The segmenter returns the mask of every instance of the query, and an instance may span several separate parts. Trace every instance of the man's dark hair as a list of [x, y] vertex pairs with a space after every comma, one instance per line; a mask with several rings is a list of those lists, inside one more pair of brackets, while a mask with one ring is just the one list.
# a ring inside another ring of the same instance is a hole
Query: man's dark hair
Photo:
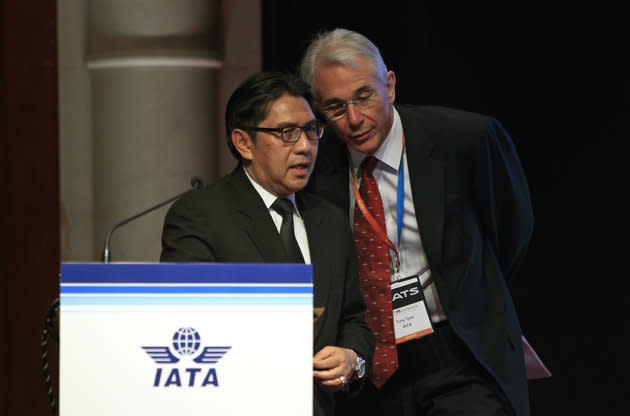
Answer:
[[[240, 161], [241, 155], [234, 146], [231, 139], [231, 133], [235, 128], [254, 127], [266, 118], [270, 104], [285, 95], [304, 98], [313, 109], [313, 98], [310, 85], [292, 74], [276, 72], [260, 72], [244, 80], [233, 92], [226, 106], [225, 123], [228, 147], [234, 156]], [[255, 132], [250, 131], [251, 136], [255, 138]]]

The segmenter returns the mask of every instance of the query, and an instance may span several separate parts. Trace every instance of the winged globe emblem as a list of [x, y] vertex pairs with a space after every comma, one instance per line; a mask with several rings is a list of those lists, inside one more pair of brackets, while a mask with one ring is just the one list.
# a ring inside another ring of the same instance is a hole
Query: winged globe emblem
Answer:
[[[198, 332], [194, 328], [188, 327], [183, 327], [174, 332], [172, 346], [174, 352], [183, 357], [189, 357], [195, 355], [200, 348], [201, 344], [201, 338]], [[158, 364], [175, 364], [181, 360], [171, 350], [168, 346], [142, 346], [146, 353]], [[200, 364], [213, 364], [219, 361], [231, 347], [229, 346], [204, 346], [200, 354], [193, 358], [193, 361]]]

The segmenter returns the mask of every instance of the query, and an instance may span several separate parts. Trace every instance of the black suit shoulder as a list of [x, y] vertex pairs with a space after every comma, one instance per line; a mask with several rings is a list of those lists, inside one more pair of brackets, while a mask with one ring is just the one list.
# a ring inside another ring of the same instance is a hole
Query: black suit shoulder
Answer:
[[225, 214], [232, 211], [236, 208], [244, 206], [248, 207], [255, 205], [262, 209], [266, 209], [262, 200], [242, 171], [242, 167], [237, 167], [234, 171], [213, 183], [193, 192], [186, 193], [173, 204], [172, 210], [179, 210], [184, 209], [188, 212], [195, 213], [201, 218], [208, 217], [216, 217], [220, 214]]
[[412, 118], [419, 118], [427, 130], [436, 133], [453, 131], [454, 132], [466, 132], [483, 129], [492, 118], [483, 114], [468, 111], [438, 106], [421, 106], [401, 105], [397, 104], [396, 107], [404, 123]]
[[498, 121], [491, 117], [482, 114], [439, 106], [420, 106], [396, 105], [405, 131], [418, 132], [434, 146], [444, 151], [453, 150], [462, 147], [467, 147], [484, 140], [494, 125], [501, 125]]
[[230, 193], [229, 188], [226, 184], [226, 179], [225, 177], [212, 184], [203, 187], [193, 192], [189, 192], [181, 196], [178, 200], [174, 202], [171, 209], [176, 211], [182, 209], [199, 213], [201, 217], [210, 215], [210, 213], [219, 209], [223, 206], [228, 206], [221, 202], [225, 202]]
[[252, 249], [248, 252], [243, 252], [237, 249], [248, 235], [252, 224], [256, 224], [258, 233], [272, 234], [274, 225], [262, 200], [249, 181], [241, 168], [237, 167], [233, 172], [207, 187], [185, 194], [171, 206], [166, 215], [162, 236], [162, 249], [161, 261], [221, 261], [250, 262], [263, 261], [259, 253]]

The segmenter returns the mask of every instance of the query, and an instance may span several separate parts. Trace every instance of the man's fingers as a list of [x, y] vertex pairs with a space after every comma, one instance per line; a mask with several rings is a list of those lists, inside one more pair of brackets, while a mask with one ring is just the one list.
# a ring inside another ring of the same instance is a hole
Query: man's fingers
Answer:
[[346, 386], [348, 382], [348, 378], [344, 376], [337, 377], [323, 380], [318, 380], [316, 377], [316, 380], [321, 387], [326, 391], [333, 392], [338, 391], [342, 389]]

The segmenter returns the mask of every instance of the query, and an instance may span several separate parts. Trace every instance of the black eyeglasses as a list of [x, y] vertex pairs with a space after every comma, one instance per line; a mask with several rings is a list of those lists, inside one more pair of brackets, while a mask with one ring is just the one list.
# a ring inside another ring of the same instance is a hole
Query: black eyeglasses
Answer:
[[243, 130], [272, 133], [279, 133], [282, 141], [286, 143], [294, 143], [298, 141], [303, 131], [309, 140], [316, 141], [320, 139], [323, 135], [325, 127], [324, 123], [314, 122], [303, 126], [290, 126], [279, 128], [248, 127], [241, 127]]

